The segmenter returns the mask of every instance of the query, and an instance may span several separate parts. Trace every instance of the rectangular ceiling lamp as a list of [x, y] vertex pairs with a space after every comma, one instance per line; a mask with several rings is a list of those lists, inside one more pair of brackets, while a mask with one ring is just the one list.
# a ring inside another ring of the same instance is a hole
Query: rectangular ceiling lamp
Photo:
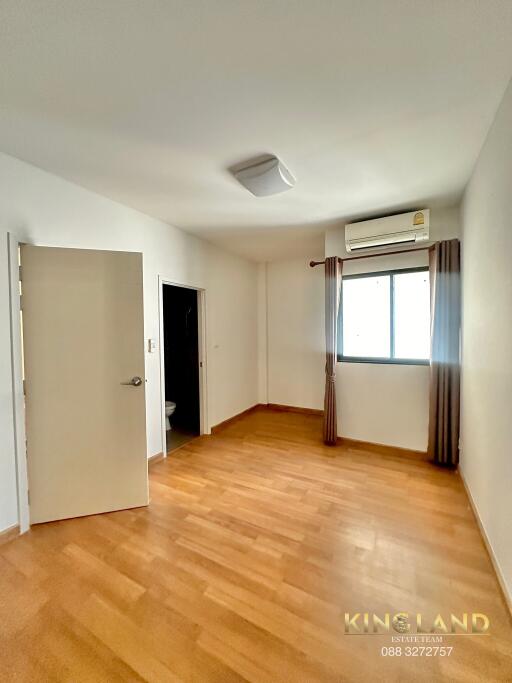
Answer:
[[292, 188], [295, 184], [295, 179], [290, 172], [277, 157], [273, 156], [263, 161], [256, 163], [250, 163], [246, 166], [234, 172], [235, 178], [255, 196], [267, 196], [283, 192]]

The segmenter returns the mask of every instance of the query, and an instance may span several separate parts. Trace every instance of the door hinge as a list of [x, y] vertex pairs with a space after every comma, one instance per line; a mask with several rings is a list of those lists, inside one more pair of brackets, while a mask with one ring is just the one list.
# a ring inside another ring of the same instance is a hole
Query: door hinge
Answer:
[[23, 395], [26, 396], [26, 381], [24, 378], [22, 382], [23, 386]]
[[19, 281], [22, 281], [22, 267], [20, 264], [19, 269]]
[[30, 491], [31, 490], [27, 489], [27, 501], [30, 506]]

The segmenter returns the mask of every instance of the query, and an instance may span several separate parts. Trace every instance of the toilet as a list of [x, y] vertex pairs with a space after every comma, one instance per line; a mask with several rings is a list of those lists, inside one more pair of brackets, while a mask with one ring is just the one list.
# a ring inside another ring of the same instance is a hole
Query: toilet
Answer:
[[171, 401], [166, 401], [165, 404], [165, 415], [166, 427], [166, 431], [171, 431], [170, 417], [175, 411], [176, 407], [176, 403]]

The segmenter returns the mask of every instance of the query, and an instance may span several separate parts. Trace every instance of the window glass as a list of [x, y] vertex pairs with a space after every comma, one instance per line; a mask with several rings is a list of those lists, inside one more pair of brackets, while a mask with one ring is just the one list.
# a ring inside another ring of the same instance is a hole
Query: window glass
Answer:
[[401, 274], [394, 274], [394, 301], [395, 357], [405, 359], [428, 359], [430, 350], [430, 292], [428, 271]]
[[397, 271], [359, 276], [346, 276], [342, 282], [342, 295], [340, 311], [339, 355], [348, 359], [381, 359], [386, 362], [401, 361], [428, 361], [430, 353], [430, 297], [429, 274], [427, 268], [408, 272]]
[[342, 295], [343, 301], [342, 325], [343, 329], [343, 354], [347, 356], [370, 357], [390, 357], [390, 277], [386, 275], [349, 279], [343, 281]]

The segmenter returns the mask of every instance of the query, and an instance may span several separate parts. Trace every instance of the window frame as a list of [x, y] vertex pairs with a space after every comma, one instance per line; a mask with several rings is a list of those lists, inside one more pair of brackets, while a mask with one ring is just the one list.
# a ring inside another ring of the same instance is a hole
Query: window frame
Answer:
[[[396, 275], [419, 272], [429, 272], [429, 266], [421, 266], [417, 267], [387, 270], [342, 276], [340, 286], [340, 303], [337, 324], [337, 363], [364, 363], [394, 365], [430, 365], [430, 359], [407, 359], [393, 357], [395, 349], [395, 313], [394, 276]], [[349, 280], [375, 277], [378, 276], [390, 276], [390, 357], [375, 357], [345, 356], [343, 353], [343, 280]]]

